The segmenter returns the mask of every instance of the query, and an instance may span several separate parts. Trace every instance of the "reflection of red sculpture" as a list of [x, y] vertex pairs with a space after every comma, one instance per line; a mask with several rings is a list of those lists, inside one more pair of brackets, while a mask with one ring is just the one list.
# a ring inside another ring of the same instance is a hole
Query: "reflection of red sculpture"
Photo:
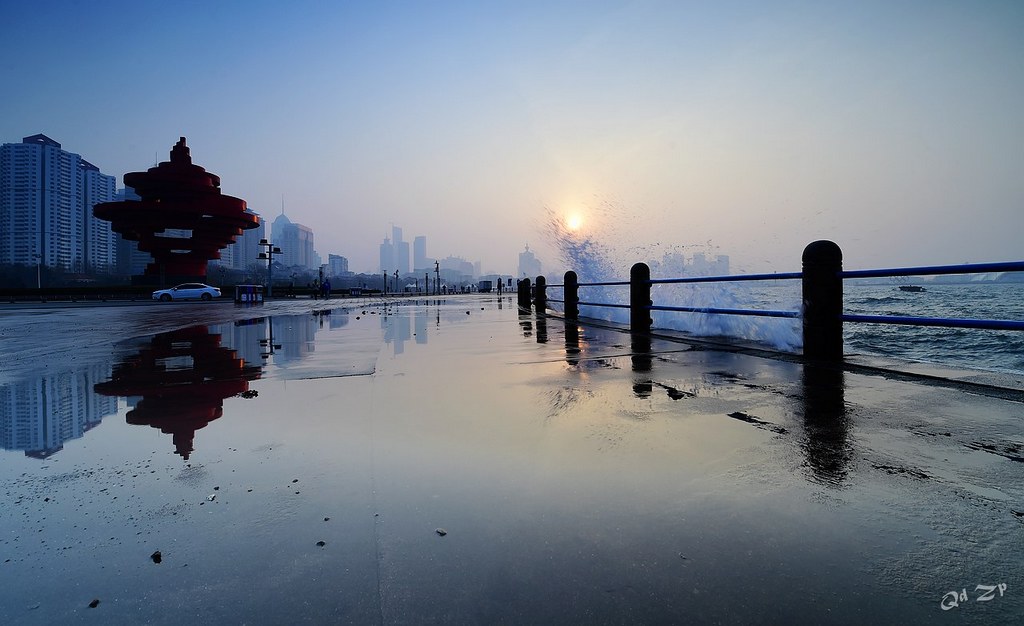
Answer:
[[[125, 185], [134, 189], [141, 199], [97, 204], [93, 209], [95, 217], [112, 222], [111, 229], [129, 240], [137, 241], [139, 250], [150, 253], [154, 260], [146, 267], [146, 275], [194, 279], [206, 276], [208, 260], [220, 258], [219, 250], [229, 245], [245, 229], [257, 228], [258, 216], [246, 211], [245, 200], [221, 194], [219, 177], [192, 163], [185, 138], [181, 137], [170, 153], [170, 160], [143, 172], [126, 173], [124, 177]], [[183, 237], [164, 236], [166, 228], [192, 231]]]
[[231, 349], [220, 346], [220, 335], [211, 335], [204, 325], [155, 336], [149, 347], [115, 367], [110, 381], [95, 385], [95, 392], [105, 395], [143, 396], [126, 417], [128, 424], [149, 425], [173, 436], [176, 453], [187, 459], [192, 451], [195, 432], [223, 414], [223, 399], [248, 391], [248, 381], [257, 379], [261, 372], [259, 366], [248, 366]]

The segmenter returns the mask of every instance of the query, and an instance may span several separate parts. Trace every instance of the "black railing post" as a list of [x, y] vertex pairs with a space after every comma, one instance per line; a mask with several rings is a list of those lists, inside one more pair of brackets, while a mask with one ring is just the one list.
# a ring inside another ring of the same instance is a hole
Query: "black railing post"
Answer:
[[536, 278], [534, 301], [535, 308], [537, 313], [545, 313], [547, 308], [546, 285], [546, 278], [542, 275]]
[[531, 282], [528, 277], [518, 281], [517, 301], [518, 307], [524, 309], [529, 309], [531, 305]]
[[565, 273], [564, 278], [564, 313], [566, 319], [576, 320], [579, 315], [578, 277], [575, 271], [570, 270]]
[[842, 251], [838, 245], [829, 240], [818, 240], [807, 245], [802, 254], [803, 354], [809, 358], [835, 361], [842, 360], [843, 354], [842, 321], [843, 287], [841, 274], [842, 268]]
[[636, 263], [631, 267], [630, 274], [630, 327], [632, 332], [649, 333], [652, 325], [651, 313], [648, 307], [654, 303], [651, 299], [650, 267], [644, 263]]

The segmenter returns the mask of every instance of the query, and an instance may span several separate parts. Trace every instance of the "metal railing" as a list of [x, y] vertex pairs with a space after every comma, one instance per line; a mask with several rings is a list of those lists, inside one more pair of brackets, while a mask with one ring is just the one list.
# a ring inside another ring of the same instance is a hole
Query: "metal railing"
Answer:
[[[630, 280], [579, 283], [575, 271], [566, 271], [564, 283], [548, 285], [541, 275], [532, 287], [528, 279], [520, 282], [519, 305], [526, 308], [533, 304], [539, 312], [545, 311], [549, 302], [562, 303], [567, 319], [578, 319], [580, 305], [630, 310], [630, 328], [632, 332], [649, 333], [653, 323], [649, 312], [660, 311], [802, 319], [804, 355], [813, 358], [836, 360], [843, 357], [842, 338], [843, 323], [866, 323], [1015, 331], [1024, 330], [1024, 321], [891, 315], [843, 314], [843, 280], [850, 279], [962, 274], [976, 274], [1024, 271], [1024, 261], [842, 271], [842, 251], [834, 242], [822, 240], [810, 243], [803, 251], [801, 272], [651, 279], [649, 265], [637, 262], [631, 269]], [[650, 299], [653, 285], [792, 280], [802, 281], [802, 309], [798, 311], [661, 305]], [[607, 287], [629, 287], [629, 304], [579, 300], [580, 287]], [[547, 288], [561, 288], [563, 299], [547, 298]]]

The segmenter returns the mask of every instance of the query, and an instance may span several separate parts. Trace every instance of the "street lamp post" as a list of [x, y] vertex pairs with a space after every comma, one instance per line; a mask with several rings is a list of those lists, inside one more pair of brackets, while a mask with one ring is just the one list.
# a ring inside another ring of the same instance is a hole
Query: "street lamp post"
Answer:
[[257, 258], [261, 260], [267, 260], [268, 264], [267, 277], [267, 298], [272, 297], [272, 272], [273, 254], [281, 254], [281, 249], [275, 246], [265, 239], [261, 239], [258, 244], [259, 247], [267, 249], [259, 253]]
[[439, 295], [440, 291], [439, 272], [439, 262], [435, 259], [435, 295]]
[[34, 256], [37, 261], [37, 290], [41, 291], [41, 263], [43, 258], [41, 254], [35, 254]]

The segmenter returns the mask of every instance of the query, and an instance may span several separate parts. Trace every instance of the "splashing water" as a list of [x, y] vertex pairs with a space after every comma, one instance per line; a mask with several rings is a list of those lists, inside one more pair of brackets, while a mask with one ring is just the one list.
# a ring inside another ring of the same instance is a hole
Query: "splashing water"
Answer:
[[[621, 236], [620, 229], [604, 228], [599, 219], [585, 230], [572, 227], [554, 211], [548, 208], [544, 230], [564, 266], [576, 272], [580, 283], [628, 281], [630, 267], [639, 260], [649, 264], [652, 278], [677, 278], [694, 274], [693, 269], [685, 264], [684, 250], [701, 255], [713, 248], [709, 242], [702, 246], [664, 245], [656, 243], [627, 247], [624, 254], [612, 241]], [[800, 305], [799, 284], [779, 284], [770, 283], [709, 283], [658, 285], [652, 286], [652, 299], [658, 305], [712, 308], [799, 310]], [[701, 337], [723, 337], [752, 341], [785, 351], [798, 351], [802, 344], [799, 319], [658, 311], [652, 311], [654, 328], [677, 330]], [[629, 286], [593, 286], [580, 288], [580, 301], [614, 304], [628, 304]], [[628, 323], [629, 309], [591, 306], [580, 304], [580, 316], [620, 323]], [[599, 218], [615, 213], [615, 208], [606, 203], [596, 213]], [[613, 224], [629, 223], [626, 219], [612, 219]], [[560, 279], [548, 279], [552, 283], [561, 283]], [[553, 292], [550, 297], [561, 298]]]

